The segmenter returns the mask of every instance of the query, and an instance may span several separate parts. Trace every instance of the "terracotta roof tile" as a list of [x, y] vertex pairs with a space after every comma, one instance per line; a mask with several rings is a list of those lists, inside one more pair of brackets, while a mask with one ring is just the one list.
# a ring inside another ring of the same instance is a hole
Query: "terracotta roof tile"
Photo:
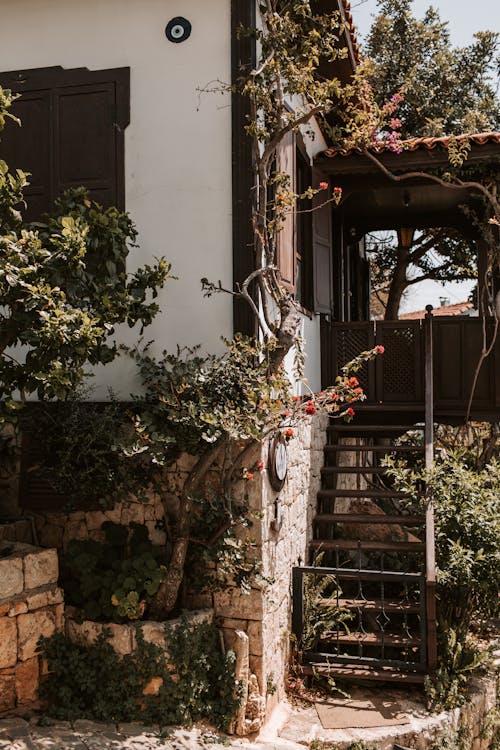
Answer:
[[[488, 133], [468, 134], [457, 136], [423, 137], [412, 138], [402, 141], [403, 151], [415, 151], [422, 149], [429, 151], [440, 148], [447, 149], [451, 140], [454, 138], [459, 141], [468, 139], [471, 143], [479, 146], [492, 143], [500, 144], [500, 132], [486, 132]], [[362, 150], [358, 148], [337, 148], [331, 147], [324, 152], [324, 156], [331, 158], [347, 156], [357, 153], [362, 153]], [[377, 153], [392, 152], [384, 143], [378, 143], [371, 147], [370, 151]]]
[[360, 64], [361, 55], [356, 33], [356, 28], [354, 24], [349, 0], [341, 0], [341, 4], [343, 5], [345, 15], [345, 19], [348, 25], [349, 29], [349, 34], [351, 41], [353, 49], [356, 64]]
[[[474, 308], [473, 303], [466, 301], [458, 303], [437, 307], [433, 311], [433, 317], [442, 316], [455, 316], [462, 315], [470, 310]], [[426, 309], [403, 314], [398, 317], [402, 320], [423, 319], [426, 315]]]

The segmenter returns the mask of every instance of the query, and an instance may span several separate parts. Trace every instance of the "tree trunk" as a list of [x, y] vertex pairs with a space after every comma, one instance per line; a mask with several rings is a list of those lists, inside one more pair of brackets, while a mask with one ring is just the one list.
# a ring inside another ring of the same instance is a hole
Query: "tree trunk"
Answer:
[[294, 345], [299, 330], [300, 320], [300, 315], [293, 299], [290, 295], [285, 295], [279, 300], [280, 314], [281, 318], [279, 328], [276, 332], [277, 345], [270, 357], [269, 371], [271, 374], [276, 372], [283, 361], [286, 355]]
[[165, 619], [175, 607], [184, 575], [184, 570], [189, 541], [191, 502], [184, 491], [179, 499], [179, 518], [176, 527], [176, 536], [168, 566], [167, 578], [160, 586], [154, 600], [151, 613], [158, 619]]
[[189, 536], [191, 527], [193, 495], [204, 483], [207, 473], [212, 466], [218, 459], [223, 449], [224, 445], [216, 445], [200, 457], [186, 479], [182, 492], [179, 498], [179, 511], [175, 531], [175, 539], [170, 560], [167, 569], [167, 578], [160, 586], [154, 600], [150, 613], [160, 620], [166, 618], [175, 607], [184, 575], [185, 562], [189, 543]]
[[407, 287], [407, 274], [409, 263], [409, 252], [403, 248], [398, 248], [397, 255], [397, 260], [390, 286], [385, 313], [385, 320], [397, 320], [399, 316], [399, 309], [403, 294]]

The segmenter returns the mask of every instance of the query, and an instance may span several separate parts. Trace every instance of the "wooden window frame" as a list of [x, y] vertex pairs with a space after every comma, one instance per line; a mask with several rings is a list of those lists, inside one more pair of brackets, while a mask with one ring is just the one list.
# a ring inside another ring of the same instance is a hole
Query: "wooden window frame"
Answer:
[[[125, 130], [130, 122], [130, 67], [101, 70], [90, 70], [86, 68], [65, 69], [59, 65], [50, 67], [0, 72], [0, 84], [18, 94], [47, 91], [49, 97], [68, 89], [76, 87], [103, 85], [114, 85], [114, 101], [113, 124], [115, 128], [113, 161], [114, 165], [113, 186], [114, 198], [112, 202], [119, 210], [125, 210]], [[58, 197], [55, 185], [55, 176], [60, 152], [53, 141], [53, 121], [54, 113], [51, 107], [50, 114], [50, 173], [47, 189], [50, 204]], [[29, 187], [26, 195], [29, 202]], [[20, 165], [11, 164], [12, 168]]]

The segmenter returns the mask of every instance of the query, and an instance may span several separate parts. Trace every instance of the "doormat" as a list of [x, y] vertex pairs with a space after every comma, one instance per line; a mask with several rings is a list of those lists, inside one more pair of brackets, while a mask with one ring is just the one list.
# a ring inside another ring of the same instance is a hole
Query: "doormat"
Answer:
[[408, 723], [408, 718], [404, 713], [400, 705], [394, 701], [381, 699], [355, 700], [342, 700], [338, 699], [322, 703], [317, 702], [315, 705], [319, 718], [324, 729], [366, 728], [398, 725]]

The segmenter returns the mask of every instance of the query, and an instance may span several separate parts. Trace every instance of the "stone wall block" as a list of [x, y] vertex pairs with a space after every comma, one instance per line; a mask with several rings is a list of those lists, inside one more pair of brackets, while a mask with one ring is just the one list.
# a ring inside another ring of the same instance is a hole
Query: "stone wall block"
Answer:
[[48, 637], [52, 636], [56, 629], [56, 619], [55, 612], [50, 608], [46, 608], [20, 615], [17, 619], [18, 629], [18, 657], [20, 661], [25, 661], [33, 657], [36, 653], [38, 640], [41, 636]]
[[231, 728], [234, 733], [240, 736], [246, 735], [245, 715], [248, 696], [248, 687], [250, 675], [249, 664], [249, 640], [247, 634], [242, 631], [235, 631], [234, 634], [233, 648], [235, 653], [235, 679], [240, 688], [240, 702], [235, 719]]
[[214, 603], [216, 616], [227, 618], [233, 618], [251, 620], [262, 620], [263, 613], [262, 594], [260, 590], [254, 589], [248, 594], [243, 593], [240, 589], [234, 588], [229, 588], [214, 594]]
[[70, 541], [75, 540], [84, 541], [88, 539], [88, 531], [87, 526], [84, 520], [70, 520], [64, 528], [63, 537], [63, 547], [66, 548]]
[[64, 600], [64, 595], [63, 590], [56, 585], [52, 584], [49, 584], [29, 592], [26, 595], [26, 602], [29, 611], [52, 605], [62, 604]]
[[17, 659], [17, 630], [16, 619], [3, 616], [0, 620], [0, 669], [15, 666]]
[[15, 673], [15, 688], [17, 701], [18, 705], [21, 704], [31, 703], [37, 700], [37, 692], [39, 684], [39, 660], [37, 656], [32, 657], [32, 658], [18, 664]]
[[78, 622], [68, 617], [65, 624], [65, 632], [67, 637], [75, 644], [81, 646], [93, 645], [102, 631], [103, 625], [100, 623], [89, 621]]
[[8, 617], [15, 617], [20, 614], [28, 612], [28, 606], [26, 602], [23, 598], [17, 598], [12, 602], [8, 612]]
[[48, 550], [39, 551], [28, 554], [24, 557], [24, 571], [25, 589], [29, 590], [37, 588], [46, 584], [57, 582], [59, 573], [58, 564], [58, 557], [56, 549], [46, 549]]
[[105, 625], [111, 632], [111, 637], [109, 638], [109, 642], [117, 654], [123, 656], [131, 653], [133, 649], [132, 626], [125, 624], [123, 625], [111, 623]]
[[0, 600], [5, 599], [20, 594], [23, 590], [24, 583], [23, 570], [23, 563], [21, 557], [7, 557], [0, 560]]
[[85, 521], [89, 532], [92, 531], [99, 530], [104, 522], [109, 521], [104, 512], [102, 511], [93, 511], [85, 513]]
[[114, 523], [119, 524], [121, 521], [121, 514], [122, 510], [121, 506], [116, 506], [115, 508], [108, 510], [104, 512], [105, 519]]
[[141, 630], [145, 641], [156, 645], [166, 651], [167, 647], [164, 627], [162, 623], [151, 621], [145, 621], [141, 623]]
[[40, 546], [47, 548], [54, 548], [61, 549], [63, 545], [63, 540], [64, 532], [64, 528], [53, 523], [46, 523], [43, 527], [37, 526], [38, 539]]
[[249, 623], [247, 632], [249, 637], [249, 646], [250, 654], [258, 656], [262, 656], [263, 654], [262, 627], [262, 623], [259, 621], [250, 621]]
[[0, 714], [13, 710], [15, 707], [16, 700], [15, 687], [15, 676], [14, 669], [8, 670], [0, 670]]
[[131, 523], [144, 524], [144, 504], [137, 502], [129, 502], [122, 510], [121, 523], [124, 525], [128, 525]]

